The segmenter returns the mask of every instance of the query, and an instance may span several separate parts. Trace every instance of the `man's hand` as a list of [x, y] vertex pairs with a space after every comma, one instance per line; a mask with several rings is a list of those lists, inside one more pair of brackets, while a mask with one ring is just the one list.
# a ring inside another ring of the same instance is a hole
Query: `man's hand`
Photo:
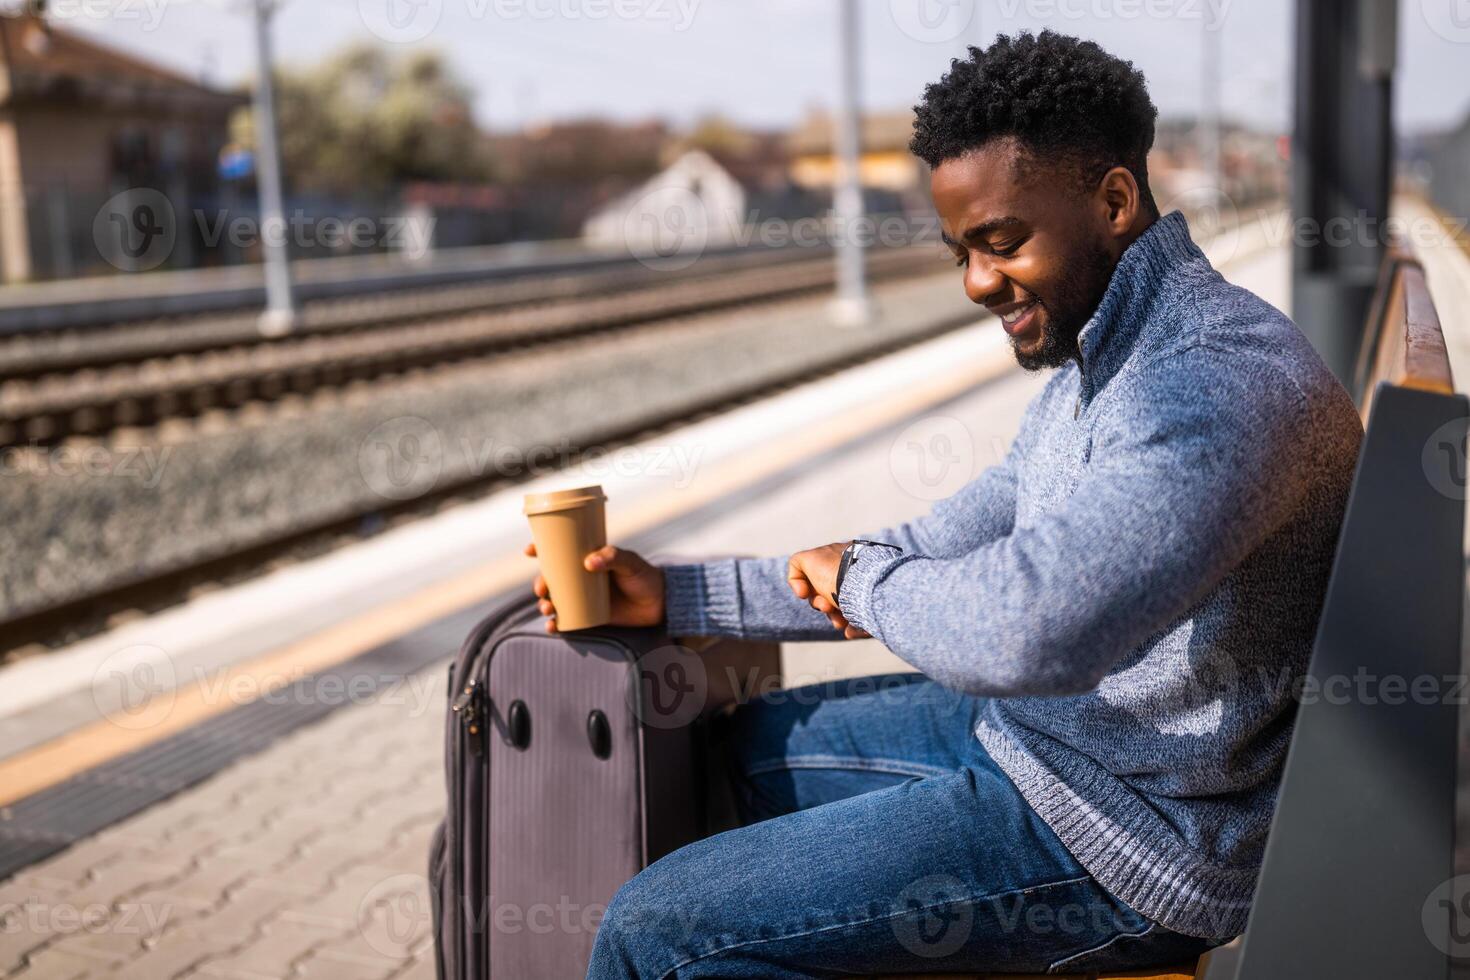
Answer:
[[871, 634], [850, 625], [832, 600], [841, 555], [849, 542], [841, 542], [799, 552], [791, 557], [788, 564], [788, 583], [796, 597], [807, 601], [816, 610], [828, 616], [834, 628], [842, 631], [846, 639], [868, 638]]
[[[635, 552], [609, 545], [585, 555], [584, 566], [588, 571], [609, 571], [611, 625], [639, 627], [659, 625], [665, 619], [665, 581], [662, 569], [649, 563]], [[547, 633], [556, 633], [555, 611], [544, 576], [538, 573], [533, 582], [533, 592], [539, 597], [538, 610], [550, 618], [546, 623]], [[524, 554], [535, 557], [537, 551], [534, 543], [526, 545]]]

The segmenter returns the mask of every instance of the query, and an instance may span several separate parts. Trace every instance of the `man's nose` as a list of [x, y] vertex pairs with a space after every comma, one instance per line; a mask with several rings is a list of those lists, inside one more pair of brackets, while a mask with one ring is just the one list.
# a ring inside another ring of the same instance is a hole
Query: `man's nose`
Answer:
[[1005, 278], [995, 267], [991, 260], [986, 256], [972, 252], [969, 257], [964, 282], [968, 298], [974, 303], [984, 305], [990, 297], [1001, 291], [1005, 284]]

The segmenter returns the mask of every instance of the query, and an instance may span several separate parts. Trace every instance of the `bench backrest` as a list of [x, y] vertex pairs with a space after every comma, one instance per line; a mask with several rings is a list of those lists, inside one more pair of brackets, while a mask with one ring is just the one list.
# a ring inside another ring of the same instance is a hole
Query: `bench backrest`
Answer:
[[1401, 247], [1389, 253], [1383, 265], [1358, 360], [1356, 381], [1361, 413], [1366, 424], [1371, 409], [1374, 392], [1380, 382], [1421, 390], [1451, 394], [1454, 389], [1445, 341], [1438, 315], [1429, 293], [1423, 269], [1411, 253]]
[[1359, 400], [1367, 424], [1248, 926], [1239, 954], [1217, 974], [1242, 980], [1299, 977], [1446, 977], [1450, 966], [1453, 863], [1458, 684], [1464, 575], [1465, 433], [1470, 404], [1454, 390], [1444, 340], [1422, 270], [1410, 255], [1398, 250], [1387, 261], [1359, 360]]

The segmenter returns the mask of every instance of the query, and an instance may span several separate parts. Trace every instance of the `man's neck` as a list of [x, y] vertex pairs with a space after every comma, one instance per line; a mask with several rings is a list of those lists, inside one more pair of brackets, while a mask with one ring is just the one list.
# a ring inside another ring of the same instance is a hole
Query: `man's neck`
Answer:
[[1140, 209], [1133, 223], [1126, 234], [1119, 241], [1118, 257], [1120, 258], [1123, 252], [1148, 230], [1159, 217], [1156, 211]]
[[[1124, 252], [1147, 231], [1161, 216], [1154, 210], [1140, 210], [1134, 221], [1124, 236], [1118, 239], [1118, 251], [1113, 263], [1113, 273], [1115, 273]], [[1082, 372], [1086, 369], [1079, 336], [1072, 357]]]

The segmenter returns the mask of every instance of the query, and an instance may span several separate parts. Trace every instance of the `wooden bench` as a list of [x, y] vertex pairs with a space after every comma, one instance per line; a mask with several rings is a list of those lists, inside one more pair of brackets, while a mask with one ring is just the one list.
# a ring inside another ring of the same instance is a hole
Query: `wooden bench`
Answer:
[[[1246, 934], [1192, 963], [1140, 971], [1082, 974], [1076, 977], [1169, 980], [1276, 980], [1327, 977], [1447, 977], [1452, 905], [1433, 901], [1452, 876], [1457, 733], [1456, 693], [1437, 686], [1434, 700], [1379, 698], [1302, 698]], [[1315, 690], [1332, 677], [1433, 677], [1439, 685], [1460, 674], [1461, 613], [1464, 591], [1465, 432], [1470, 403], [1455, 393], [1443, 333], [1419, 263], [1407, 251], [1394, 249], [1385, 261], [1363, 339], [1354, 388], [1366, 430], [1309, 670]], [[883, 975], [879, 980], [1021, 980], [1021, 976], [996, 974]]]

